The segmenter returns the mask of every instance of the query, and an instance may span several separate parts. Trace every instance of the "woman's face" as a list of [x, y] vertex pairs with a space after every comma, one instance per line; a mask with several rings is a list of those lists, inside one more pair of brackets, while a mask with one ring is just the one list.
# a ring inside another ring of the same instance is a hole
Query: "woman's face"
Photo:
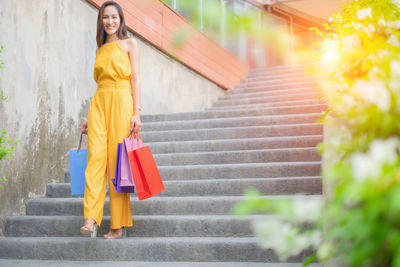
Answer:
[[109, 35], [115, 34], [119, 28], [120, 24], [120, 18], [117, 10], [115, 6], [111, 5], [109, 5], [104, 9], [103, 20], [102, 18], [104, 27], [106, 33]]

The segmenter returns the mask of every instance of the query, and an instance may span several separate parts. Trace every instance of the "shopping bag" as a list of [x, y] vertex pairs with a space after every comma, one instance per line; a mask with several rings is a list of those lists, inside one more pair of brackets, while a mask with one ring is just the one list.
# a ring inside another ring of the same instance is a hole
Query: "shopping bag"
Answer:
[[122, 193], [134, 193], [135, 186], [129, 186], [121, 187], [121, 176], [122, 164], [127, 164], [122, 168], [130, 168], [129, 166], [129, 162], [127, 161], [123, 163], [122, 161], [123, 155], [123, 145], [122, 143], [118, 143], [117, 152], [116, 169], [116, 173], [115, 178], [112, 179], [112, 182], [117, 192]]
[[[121, 164], [122, 162], [121, 169], [121, 179], [120, 186], [122, 187], [131, 186], [135, 186], [135, 184], [132, 175], [131, 169], [129, 163], [128, 154], [127, 156], [128, 151], [139, 148], [138, 147], [137, 139], [133, 139], [129, 138], [131, 135], [127, 138], [123, 138], [122, 149], [122, 157]], [[143, 146], [142, 142], [139, 146]]]
[[81, 147], [82, 143], [82, 133], [81, 135], [79, 145], [77, 149], [71, 149], [69, 152], [70, 175], [71, 177], [71, 195], [80, 195], [84, 194], [85, 188], [85, 172], [87, 164], [87, 149]]
[[[154, 159], [152, 155], [151, 151], [149, 147], [143, 145], [143, 141], [139, 133], [142, 146], [128, 152], [128, 156], [134, 182], [136, 187], [137, 193], [139, 200], [147, 199], [156, 195], [165, 190], [163, 183]], [[137, 144], [140, 144], [138, 137], [138, 135], [136, 135]]]

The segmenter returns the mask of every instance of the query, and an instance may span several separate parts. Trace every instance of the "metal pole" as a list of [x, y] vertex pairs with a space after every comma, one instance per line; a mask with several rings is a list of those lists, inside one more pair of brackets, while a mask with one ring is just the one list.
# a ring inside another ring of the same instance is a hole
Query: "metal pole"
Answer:
[[202, 32], [204, 32], [204, 28], [203, 13], [204, 12], [203, 9], [203, 0], [199, 0], [199, 13], [200, 23], [199, 27]]
[[220, 26], [221, 24], [220, 33], [220, 44], [225, 47], [226, 45], [226, 5], [225, 0], [220, 0], [221, 6], [221, 15]]

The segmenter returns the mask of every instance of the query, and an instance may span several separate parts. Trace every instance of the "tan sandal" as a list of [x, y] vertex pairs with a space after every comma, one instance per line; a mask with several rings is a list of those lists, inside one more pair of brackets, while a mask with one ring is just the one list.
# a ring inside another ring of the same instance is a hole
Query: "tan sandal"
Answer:
[[87, 223], [83, 226], [80, 229], [81, 234], [86, 236], [89, 235], [90, 235], [91, 238], [96, 238], [97, 236], [97, 231], [98, 227], [96, 222], [93, 219], [94, 223], [92, 224], [92, 228], [88, 227], [91, 224]]

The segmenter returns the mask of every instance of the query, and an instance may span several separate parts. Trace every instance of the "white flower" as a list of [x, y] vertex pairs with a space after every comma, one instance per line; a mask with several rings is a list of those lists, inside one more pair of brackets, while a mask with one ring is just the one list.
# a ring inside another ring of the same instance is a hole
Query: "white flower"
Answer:
[[357, 35], [356, 34], [352, 34], [352, 35], [347, 36], [342, 39], [343, 46], [347, 49], [352, 49], [361, 47], [361, 42]]
[[378, 21], [378, 25], [382, 26], [386, 26], [388, 24], [386, 22], [383, 18]]
[[399, 47], [400, 45], [399, 41], [397, 37], [395, 35], [391, 34], [387, 42], [391, 45], [397, 47]]
[[387, 25], [391, 28], [400, 29], [400, 20], [395, 20], [397, 21], [393, 21], [387, 22]]
[[362, 29], [369, 35], [370, 35], [377, 30], [375, 28], [373, 25], [369, 24], [368, 26], [363, 26]]
[[269, 219], [257, 219], [253, 221], [252, 225], [256, 236], [259, 238], [260, 246], [265, 249], [275, 249], [281, 256], [286, 257], [290, 257], [290, 251], [288, 251], [288, 245], [284, 237], [291, 236], [295, 236], [295, 233], [291, 226], [277, 218], [271, 218]]
[[389, 83], [390, 90], [396, 94], [400, 94], [400, 79], [398, 78], [392, 78], [392, 79]]
[[391, 78], [389, 82], [389, 86], [390, 90], [396, 94], [400, 94], [400, 60], [393, 60], [390, 62]]
[[390, 51], [382, 49], [378, 51], [377, 54], [378, 57], [381, 58], [388, 57], [386, 56], [390, 55]]
[[322, 241], [322, 239], [321, 232], [317, 230], [318, 231], [313, 231], [312, 235], [310, 237], [310, 243], [315, 247], [317, 247], [321, 245]]
[[295, 201], [293, 201], [293, 209], [295, 218], [294, 218], [296, 222], [315, 222], [320, 216], [322, 209], [322, 204], [320, 200], [316, 199], [299, 199]]
[[346, 94], [344, 94], [342, 99], [343, 101], [344, 107], [340, 107], [344, 110], [347, 110], [359, 104], [352, 95]]
[[370, 151], [369, 153], [372, 159], [380, 165], [384, 164], [385, 163], [390, 164], [394, 163], [397, 157], [397, 149], [399, 146], [399, 140], [393, 137], [385, 140], [381, 139], [378, 139], [373, 142], [372, 143], [370, 147]]
[[357, 154], [353, 154], [350, 160], [352, 166], [354, 179], [359, 182], [360, 182], [368, 178], [372, 177], [376, 178], [380, 172], [379, 172], [378, 168], [381, 167], [375, 163], [369, 155], [360, 153], [355, 153]]
[[381, 110], [386, 112], [389, 111], [391, 102], [391, 96], [385, 85], [382, 80], [378, 79], [373, 79], [369, 81], [357, 81], [354, 87], [354, 92], [358, 93], [366, 102], [377, 105]]
[[398, 151], [400, 142], [397, 138], [392, 137], [386, 140], [378, 139], [371, 143], [369, 151], [365, 153], [359, 153], [353, 154], [350, 158], [350, 162], [352, 166], [354, 179], [357, 181], [362, 181], [368, 178], [372, 178], [376, 179], [380, 176], [383, 164], [393, 164], [396, 160], [398, 156], [397, 149]]
[[335, 246], [333, 244], [329, 243], [323, 243], [318, 249], [317, 254], [319, 259], [323, 261], [325, 261], [327, 260], [333, 255], [334, 249]]
[[400, 60], [392, 60], [390, 63], [390, 67], [392, 76], [400, 76]]
[[367, 8], [359, 10], [357, 10], [357, 18], [360, 20], [362, 20], [368, 17], [371, 18], [372, 18], [372, 11], [370, 7]]
[[397, 5], [400, 6], [400, 0], [393, 0], [392, 2]]
[[310, 246], [317, 247], [321, 242], [321, 233], [315, 230], [311, 235], [307, 235], [299, 233], [289, 224], [276, 217], [275, 218], [261, 219], [257, 219], [252, 222], [253, 229], [259, 241], [261, 247], [265, 249], [273, 249], [278, 255], [281, 260], [287, 260], [291, 256], [297, 255]]
[[330, 23], [334, 22], [334, 18], [330, 16], [329, 15], [328, 22]]

